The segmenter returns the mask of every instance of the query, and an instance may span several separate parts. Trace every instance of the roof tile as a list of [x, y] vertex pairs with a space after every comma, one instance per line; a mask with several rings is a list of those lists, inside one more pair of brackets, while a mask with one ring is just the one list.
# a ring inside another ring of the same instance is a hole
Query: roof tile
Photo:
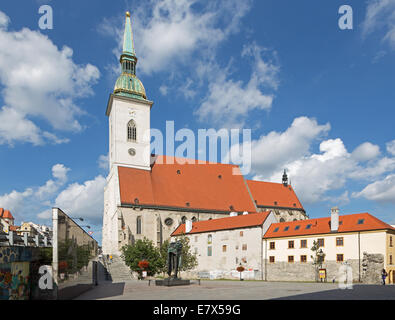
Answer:
[[256, 212], [256, 208], [249, 193], [242, 175], [233, 172], [240, 173], [239, 167], [235, 165], [206, 162], [204, 165], [195, 160], [162, 156], [158, 156], [151, 171], [142, 170], [126, 167], [118, 167], [121, 203], [124, 205], [129, 204], [149, 205], [163, 207], [171, 207], [229, 212], [234, 211], [240, 211]]
[[[330, 223], [331, 219], [330, 217], [323, 217], [325, 218], [320, 218], [277, 223], [271, 225], [265, 234], [263, 238], [272, 238], [294, 236], [299, 236], [319, 234], [326, 234], [331, 233]], [[373, 216], [368, 213], [360, 213], [358, 214], [352, 214], [339, 216], [339, 225], [338, 232], [351, 232], [388, 229], [395, 230], [395, 228]], [[364, 224], [358, 224], [358, 220], [364, 219]], [[300, 226], [299, 229], [295, 229], [296, 226]], [[289, 230], [286, 230], [287, 226]]]
[[[195, 222], [192, 223], [192, 230], [187, 234], [189, 234], [218, 231], [223, 230], [244, 228], [257, 226], [261, 226], [264, 222], [271, 211], [266, 212], [254, 213], [243, 215], [222, 218]], [[185, 224], [180, 224], [176, 229], [170, 236], [174, 236], [181, 235], [185, 233]]]
[[295, 193], [291, 185], [285, 186], [281, 183], [263, 182], [264, 181], [246, 180], [253, 197], [256, 202], [257, 206], [278, 207], [283, 207], [300, 209], [304, 210], [302, 205]]

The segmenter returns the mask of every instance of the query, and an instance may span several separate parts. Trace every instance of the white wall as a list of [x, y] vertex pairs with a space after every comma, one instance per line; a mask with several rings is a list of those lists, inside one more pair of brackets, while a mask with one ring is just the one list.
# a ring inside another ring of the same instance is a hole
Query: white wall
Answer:
[[[127, 99], [114, 96], [111, 111], [109, 118], [109, 128], [110, 150], [109, 154], [110, 166], [114, 165], [119, 165], [133, 167], [148, 170], [150, 170], [150, 104], [149, 104], [135, 100]], [[137, 127], [137, 143], [127, 141], [127, 124], [132, 118], [135, 122]], [[129, 148], [133, 148], [137, 151], [135, 156], [131, 156], [128, 152]]]
[[[288, 256], [294, 255], [294, 262], [300, 262], [300, 255], [307, 255], [307, 262], [312, 262], [311, 257], [312, 253], [311, 249], [314, 241], [320, 238], [324, 238], [324, 247], [321, 248], [326, 255], [324, 260], [329, 261], [336, 261], [337, 254], [343, 254], [344, 260], [345, 261], [349, 259], [359, 259], [358, 248], [358, 232], [354, 233], [336, 233], [324, 235], [319, 235], [299, 237], [292, 237], [273, 239], [267, 239], [267, 260], [271, 256], [275, 256], [275, 262], [288, 262]], [[375, 232], [361, 232], [360, 237], [360, 255], [361, 259], [365, 251], [369, 253], [382, 253], [385, 257], [386, 240], [384, 231], [377, 231]], [[343, 237], [343, 246], [336, 246], [336, 237]], [[300, 248], [300, 242], [301, 238], [307, 240], [307, 248]], [[288, 249], [288, 240], [294, 240], [295, 249]], [[270, 242], [275, 242], [275, 250], [270, 249]]]

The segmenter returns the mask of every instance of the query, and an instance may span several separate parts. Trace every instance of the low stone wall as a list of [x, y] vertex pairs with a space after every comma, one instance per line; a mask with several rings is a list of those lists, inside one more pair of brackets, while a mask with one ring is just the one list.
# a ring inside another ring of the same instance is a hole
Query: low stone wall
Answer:
[[[264, 265], [263, 276], [263, 280], [272, 281], [316, 281], [316, 271], [315, 267], [311, 262], [305, 263], [296, 262], [294, 263], [280, 262], [270, 263], [264, 260]], [[364, 253], [361, 259], [361, 265], [360, 267], [358, 259], [351, 260], [347, 260], [347, 264], [352, 268], [352, 274], [353, 282], [361, 282], [367, 284], [379, 284], [382, 282], [381, 277], [381, 272], [384, 267], [384, 258], [382, 254], [370, 254]], [[205, 278], [208, 279], [239, 279], [239, 273], [235, 270], [200, 270], [196, 271], [181, 272], [181, 277], [187, 279]], [[327, 261], [323, 263], [322, 268], [326, 270], [327, 277], [326, 281], [331, 282], [333, 281], [338, 282], [341, 275], [341, 268], [345, 264], [334, 261]], [[243, 273], [243, 279], [260, 280], [262, 273], [258, 270], [248, 271]]]
[[[267, 281], [316, 281], [316, 271], [315, 266], [311, 263], [303, 263], [297, 262], [293, 263], [281, 262], [272, 263], [266, 262], [266, 277]], [[322, 268], [326, 270], [327, 279], [326, 280], [327, 282], [338, 281], [340, 276], [339, 270], [342, 264], [334, 261], [328, 261], [323, 263]], [[353, 281], [358, 283], [359, 279], [359, 273], [358, 260], [348, 260], [347, 263], [351, 266], [352, 270]]]
[[[219, 279], [226, 279], [235, 280], [240, 279], [240, 273], [236, 270], [202, 270], [198, 271], [184, 271], [179, 274], [182, 279], [208, 279], [212, 280]], [[246, 270], [241, 274], [242, 279], [247, 280], [262, 280], [262, 274], [260, 270]]]

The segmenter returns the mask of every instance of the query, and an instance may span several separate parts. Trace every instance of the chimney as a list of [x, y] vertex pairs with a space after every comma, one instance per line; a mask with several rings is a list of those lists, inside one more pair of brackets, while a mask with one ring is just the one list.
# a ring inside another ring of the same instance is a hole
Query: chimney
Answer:
[[192, 220], [186, 220], [185, 227], [185, 233], [189, 233], [192, 229]]
[[336, 207], [331, 208], [331, 232], [337, 232], [339, 227], [339, 209], [336, 205]]

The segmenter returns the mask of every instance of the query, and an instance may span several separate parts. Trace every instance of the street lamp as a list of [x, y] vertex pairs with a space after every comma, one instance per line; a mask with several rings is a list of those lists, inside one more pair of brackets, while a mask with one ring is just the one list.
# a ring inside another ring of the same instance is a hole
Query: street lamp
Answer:
[[77, 219], [81, 221], [83, 221], [85, 220], [81, 217], [69, 217], [72, 219]]

